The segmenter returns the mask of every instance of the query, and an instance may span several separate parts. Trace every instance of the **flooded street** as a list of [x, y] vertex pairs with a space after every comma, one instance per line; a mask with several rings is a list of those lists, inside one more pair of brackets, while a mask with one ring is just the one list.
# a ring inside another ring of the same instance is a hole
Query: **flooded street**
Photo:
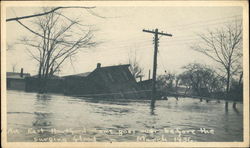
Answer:
[[201, 103], [199, 99], [185, 98], [181, 98], [177, 101], [176, 99], [171, 97], [167, 100], [160, 100], [156, 102], [154, 110], [150, 109], [150, 101], [145, 100], [131, 101], [122, 100], [116, 101], [110, 101], [96, 100], [85, 98], [81, 98], [58, 95], [39, 95], [35, 93], [29, 93], [14, 91], [8, 91], [7, 96], [7, 114], [8, 136], [8, 141], [23, 142], [33, 142], [37, 141], [54, 142], [90, 142], [94, 141], [107, 142], [116, 142], [157, 141], [164, 142], [194, 141], [201, 142], [205, 141], [212, 142], [243, 141], [243, 105], [237, 102], [237, 110], [232, 108], [232, 102], [229, 102], [228, 110], [225, 110], [225, 106], [224, 101], [219, 102], [215, 101], [206, 102], [204, 99]]

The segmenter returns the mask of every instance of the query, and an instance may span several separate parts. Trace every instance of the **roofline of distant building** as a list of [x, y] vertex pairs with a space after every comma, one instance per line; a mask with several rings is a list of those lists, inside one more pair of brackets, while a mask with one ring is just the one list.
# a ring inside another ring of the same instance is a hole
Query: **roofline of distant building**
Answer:
[[[125, 67], [126, 66], [127, 67], [131, 65], [129, 64], [120, 64], [122, 65], [117, 65], [107, 66], [96, 68], [92, 71], [89, 71], [90, 74], [91, 73], [93, 72], [97, 69], [107, 68], [118, 67]], [[78, 74], [65, 75], [60, 77], [68, 77], [72, 76], [81, 77], [88, 77], [86, 76], [79, 76], [79, 74], [84, 74], [82, 73], [76, 73]], [[84, 72], [84, 73], [88, 73], [89, 72]]]

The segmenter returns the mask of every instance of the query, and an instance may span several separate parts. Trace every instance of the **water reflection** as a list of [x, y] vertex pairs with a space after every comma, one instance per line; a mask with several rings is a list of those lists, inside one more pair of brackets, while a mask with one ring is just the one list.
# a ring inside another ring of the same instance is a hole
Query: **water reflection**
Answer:
[[42, 105], [42, 107], [47, 106], [45, 105], [49, 104], [50, 100], [51, 102], [52, 96], [48, 94], [37, 94], [35, 100], [36, 98], [36, 100], [35, 104], [38, 105]]
[[[71, 128], [75, 130], [84, 128], [88, 129], [117, 130], [124, 130], [128, 129], [143, 130], [152, 128], [161, 130], [165, 128], [172, 129], [176, 128], [189, 129], [193, 129], [206, 128], [215, 130], [215, 134], [211, 136], [198, 134], [196, 135], [190, 135], [194, 140], [201, 141], [241, 141], [243, 138], [242, 130], [243, 132], [243, 104], [237, 104], [233, 109], [233, 103], [226, 109], [225, 103], [219, 103], [215, 100], [211, 100], [208, 104], [206, 101], [200, 102], [199, 99], [185, 98], [179, 98], [178, 100], [174, 97], [169, 97], [168, 100], [147, 101], [137, 100], [98, 100], [87, 98], [78, 98], [66, 96], [52, 95], [41, 95], [22, 93], [21, 95], [14, 92], [8, 93], [8, 127], [21, 129], [32, 128], [36, 130], [42, 129], [64, 129]], [[97, 131], [94, 131], [82, 136], [92, 137], [96, 136], [97, 140], [100, 141], [106, 142], [110, 140], [120, 142], [135, 142], [137, 135], [126, 135], [122, 136], [106, 135]], [[30, 137], [27, 135], [21, 135], [17, 137], [10, 136], [7, 137], [13, 141], [28, 141]], [[34, 137], [44, 137], [53, 136], [72, 137], [72, 135], [64, 135], [57, 134], [51, 135], [48, 133], [37, 133]], [[166, 135], [170, 142], [173, 142], [174, 135], [168, 134]], [[154, 136], [161, 136], [163, 132], [157, 132]]]
[[52, 126], [52, 123], [50, 119], [51, 117], [51, 113], [49, 111], [51, 99], [52, 98], [51, 95], [45, 94], [37, 94], [36, 99], [36, 101], [34, 107], [35, 110], [34, 115], [34, 122], [33, 120], [32, 124], [34, 128], [38, 128]]
[[225, 105], [225, 111], [227, 115], [228, 112], [228, 102], [226, 100]]
[[150, 115], [155, 115], [155, 100], [153, 100], [155, 99], [151, 100], [150, 109]]
[[233, 102], [233, 109], [236, 114], [239, 115], [240, 113], [236, 106], [236, 102]]
[[240, 113], [238, 109], [237, 108], [233, 108], [234, 112], [238, 115], [240, 115]]

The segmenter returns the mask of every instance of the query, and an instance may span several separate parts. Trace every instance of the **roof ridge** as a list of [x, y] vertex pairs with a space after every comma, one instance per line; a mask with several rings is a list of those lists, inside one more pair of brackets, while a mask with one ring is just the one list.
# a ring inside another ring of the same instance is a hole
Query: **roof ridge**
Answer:
[[[98, 68], [96, 68], [92, 71], [85, 72], [81, 73], [74, 74], [62, 76], [60, 77], [64, 77], [75, 76], [80, 76], [82, 74], [86, 74], [87, 73], [91, 74], [93, 72], [97, 69], [108, 68], [119, 67], [126, 66], [130, 66], [130, 64], [122, 64], [120, 65], [116, 65], [106, 66]], [[88, 76], [88, 75], [87, 74], [87, 76]]]
[[[20, 74], [21, 74], [21, 72], [5, 72], [7, 73]], [[24, 74], [31, 74], [29, 73], [22, 73]]]
[[64, 77], [75, 76], [81, 76], [83, 74], [88, 74], [89, 72], [89, 74], [93, 72], [91, 71], [87, 72], [86, 72], [74, 74], [62, 76], [60, 77]]
[[130, 64], [120, 64], [122, 65], [118, 65], [106, 66], [101, 67], [99, 68], [104, 68], [115, 67], [126, 66], [130, 66]]

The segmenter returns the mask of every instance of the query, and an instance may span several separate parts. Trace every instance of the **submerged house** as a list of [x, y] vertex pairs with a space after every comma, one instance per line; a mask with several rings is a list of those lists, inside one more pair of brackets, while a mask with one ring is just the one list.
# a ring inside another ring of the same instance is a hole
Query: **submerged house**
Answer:
[[100, 63], [98, 63], [96, 68], [94, 71], [75, 75], [64, 76], [64, 93], [67, 95], [85, 96], [94, 97], [101, 97], [101, 98], [105, 97], [110, 98], [142, 98], [146, 97], [144, 92], [142, 92], [135, 79], [132, 75], [128, 68], [130, 64], [126, 65], [120, 65], [103, 67], [102, 68]]
[[143, 90], [148, 97], [151, 97], [152, 93], [152, 88], [153, 80], [152, 79], [148, 79], [148, 80], [139, 81], [138, 84], [138, 85], [141, 89], [142, 90]]
[[28, 73], [23, 73], [23, 68], [22, 68], [20, 73], [14, 72], [8, 72], [6, 73], [7, 81], [7, 89], [12, 90], [24, 90], [22, 91], [26, 90], [26, 83], [25, 78], [30, 77], [30, 74]]
[[148, 80], [139, 81], [138, 84], [143, 90], [152, 90], [152, 86], [153, 80], [152, 79], [148, 79]]
[[[63, 93], [63, 85], [64, 83], [62, 78], [58, 76], [54, 75], [50, 75], [48, 79], [46, 79], [46, 85], [45, 83], [46, 87], [44, 88], [42, 88], [43, 89], [42, 91], [52, 93]], [[29, 77], [25, 79], [26, 83], [26, 91], [29, 92], [41, 92], [41, 86], [40, 88], [41, 84], [41, 81], [44, 81], [40, 79], [39, 80], [38, 75], [34, 75], [34, 76]]]

